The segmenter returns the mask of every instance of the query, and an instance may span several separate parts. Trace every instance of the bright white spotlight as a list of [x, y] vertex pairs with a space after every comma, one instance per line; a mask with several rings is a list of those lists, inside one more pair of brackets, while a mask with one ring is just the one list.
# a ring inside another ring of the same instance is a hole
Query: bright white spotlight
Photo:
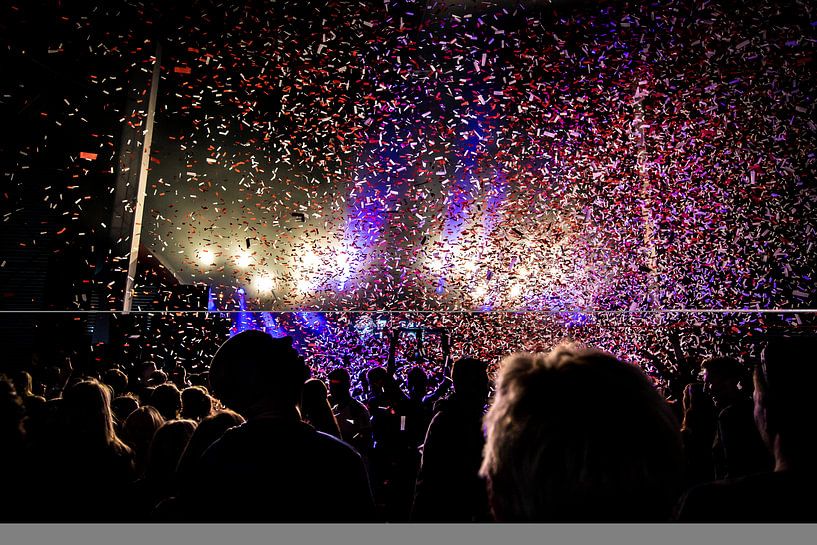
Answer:
[[520, 266], [516, 267], [516, 275], [519, 277], [526, 277], [529, 273], [528, 269], [524, 266]]
[[212, 266], [215, 262], [215, 253], [208, 249], [203, 249], [198, 252], [198, 258], [201, 265], [207, 266]]
[[270, 293], [275, 286], [275, 282], [272, 276], [266, 275], [255, 278], [254, 283], [257, 290], [262, 293]]
[[251, 254], [248, 252], [241, 252], [236, 256], [235, 260], [238, 267], [243, 268], [249, 267], [252, 263], [253, 259]]
[[339, 268], [343, 269], [346, 268], [349, 263], [349, 255], [345, 252], [338, 252], [336, 255], [336, 262]]
[[310, 268], [317, 266], [320, 262], [320, 258], [312, 251], [307, 251], [302, 258], [302, 262], [305, 267]]
[[480, 299], [484, 298], [487, 293], [487, 288], [484, 286], [478, 286], [473, 290], [472, 294], [475, 299]]
[[520, 297], [519, 296], [521, 293], [521, 288], [519, 284], [514, 284], [511, 288], [509, 292], [509, 296], [512, 298]]
[[438, 257], [433, 257], [435, 258], [430, 259], [428, 263], [429, 268], [433, 271], [439, 271], [443, 269], [445, 265], [445, 263], [442, 259]]
[[297, 282], [296, 286], [296, 290], [301, 294], [305, 294], [311, 291], [312, 285], [310, 281], [305, 279], [302, 279]]

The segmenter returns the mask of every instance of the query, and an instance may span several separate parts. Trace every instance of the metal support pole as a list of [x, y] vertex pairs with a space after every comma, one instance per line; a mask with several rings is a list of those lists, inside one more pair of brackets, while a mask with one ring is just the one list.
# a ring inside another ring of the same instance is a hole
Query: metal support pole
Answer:
[[157, 44], [150, 89], [144, 141], [143, 145], [134, 213], [134, 217], [129, 257], [128, 269], [124, 295], [123, 312], [128, 314], [131, 310], [141, 235], [142, 222], [148, 175], [157, 94], [161, 68], [161, 44]]

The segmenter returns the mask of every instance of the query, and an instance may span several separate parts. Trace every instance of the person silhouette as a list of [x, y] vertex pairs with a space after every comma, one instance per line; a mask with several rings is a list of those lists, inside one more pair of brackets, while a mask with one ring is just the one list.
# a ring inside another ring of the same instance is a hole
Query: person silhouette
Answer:
[[303, 359], [292, 346], [292, 337], [275, 338], [263, 332], [250, 330], [240, 333], [223, 343], [213, 358], [210, 370], [210, 391], [226, 406], [242, 415], [247, 421], [229, 430], [203, 453], [199, 465], [200, 478], [190, 482], [180, 495], [180, 504], [190, 519], [212, 521], [344, 522], [373, 520], [374, 507], [366, 471], [361, 456], [349, 445], [308, 425], [301, 420], [299, 409], [304, 383], [310, 374]]
[[677, 520], [697, 522], [817, 522], [817, 463], [817, 439], [812, 429], [817, 416], [817, 405], [813, 398], [814, 385], [817, 381], [817, 339], [801, 337], [771, 338], [761, 357], [761, 363], [754, 369], [754, 419], [763, 440], [774, 458], [774, 469], [738, 478], [703, 484], [689, 490], [679, 504]]
[[438, 401], [424, 441], [421, 465], [417, 481], [412, 516], [416, 521], [469, 522], [489, 520], [490, 516], [484, 480], [480, 478], [479, 473], [485, 441], [482, 430], [482, 423], [490, 385], [485, 362], [470, 357], [455, 361], [452, 371], [454, 392], [448, 398]]

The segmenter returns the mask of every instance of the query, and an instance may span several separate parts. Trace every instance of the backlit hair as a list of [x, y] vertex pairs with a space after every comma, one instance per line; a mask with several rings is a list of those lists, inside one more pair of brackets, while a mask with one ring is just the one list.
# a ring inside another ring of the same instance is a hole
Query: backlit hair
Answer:
[[492, 508], [498, 520], [514, 521], [581, 520], [659, 520], [668, 518], [679, 493], [683, 465], [680, 435], [669, 407], [640, 369], [603, 352], [562, 344], [550, 353], [520, 353], [509, 356], [502, 362], [495, 401], [486, 417], [487, 440], [480, 474], [488, 480]]

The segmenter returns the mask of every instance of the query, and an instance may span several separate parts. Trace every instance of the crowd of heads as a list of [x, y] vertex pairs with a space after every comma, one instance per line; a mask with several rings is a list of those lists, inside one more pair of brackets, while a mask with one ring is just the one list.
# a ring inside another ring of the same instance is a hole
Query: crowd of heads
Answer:
[[315, 376], [289, 338], [276, 339], [260, 331], [248, 331], [226, 340], [210, 364], [207, 385], [189, 385], [190, 374], [177, 370], [134, 380], [115, 366], [92, 375], [74, 372], [52, 385], [22, 369], [0, 379], [2, 467], [8, 485], [1, 496], [6, 520], [165, 521], [241, 520], [298, 521], [630, 521], [693, 520], [815, 520], [812, 502], [793, 503], [791, 493], [815, 482], [817, 445], [810, 428], [817, 414], [810, 396], [817, 374], [813, 337], [771, 337], [754, 367], [727, 355], [704, 360], [698, 381], [687, 384], [680, 403], [667, 400], [642, 369], [611, 354], [578, 344], [561, 344], [546, 352], [517, 352], [504, 357], [494, 378], [484, 360], [460, 357], [441, 376], [416, 365], [398, 374], [393, 359], [365, 370], [366, 385], [356, 385], [347, 367], [337, 366], [323, 379]]

